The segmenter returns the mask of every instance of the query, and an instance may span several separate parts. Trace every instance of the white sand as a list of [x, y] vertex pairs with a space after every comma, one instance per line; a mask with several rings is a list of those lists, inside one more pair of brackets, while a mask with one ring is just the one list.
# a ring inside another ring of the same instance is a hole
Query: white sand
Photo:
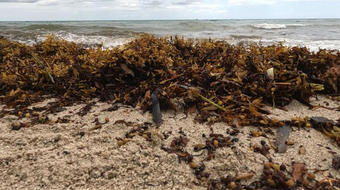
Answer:
[[[263, 168], [263, 163], [269, 161], [266, 157], [251, 150], [249, 145], [258, 144], [263, 140], [270, 144], [275, 142], [275, 135], [267, 134], [268, 138], [262, 137], [250, 137], [250, 131], [257, 129], [253, 127], [240, 127], [240, 133], [236, 136], [240, 140], [232, 147], [218, 148], [212, 161], [203, 160], [207, 157], [206, 149], [200, 152], [193, 152], [193, 146], [197, 144], [205, 144], [205, 139], [202, 134], [208, 135], [212, 132], [208, 125], [195, 123], [192, 115], [186, 118], [184, 114], [175, 114], [171, 112], [163, 114], [164, 121], [159, 129], [151, 128], [153, 141], [149, 142], [137, 135], [129, 142], [121, 147], [117, 145], [117, 138], [123, 138], [132, 127], [121, 123], [113, 124], [118, 120], [123, 120], [141, 124], [152, 120], [150, 113], [143, 113], [139, 110], [132, 108], [120, 108], [116, 111], [109, 112], [104, 110], [112, 106], [109, 103], [97, 103], [92, 108], [88, 114], [82, 117], [76, 114], [84, 105], [76, 105], [69, 107], [64, 111], [48, 116], [52, 121], [58, 118], [70, 118], [70, 123], [39, 124], [28, 128], [22, 128], [17, 131], [11, 130], [12, 122], [18, 122], [16, 116], [7, 116], [0, 119], [0, 189], [206, 189], [206, 183], [197, 179], [188, 165], [183, 162], [179, 163], [176, 155], [167, 153], [161, 149], [162, 145], [169, 147], [174, 137], [179, 137], [182, 131], [190, 139], [185, 150], [194, 155], [194, 161], [198, 163], [204, 162], [211, 179], [229, 175], [233, 176], [253, 172], [255, 177], [247, 181], [242, 182], [246, 184], [259, 179]], [[334, 153], [340, 155], [340, 149], [334, 142], [321, 133], [313, 129], [293, 129], [289, 138], [295, 145], [289, 146], [286, 153], [275, 153], [272, 148], [269, 153], [275, 163], [284, 163], [289, 170], [293, 161], [305, 163], [308, 170], [312, 172], [320, 168], [326, 172], [316, 172], [317, 179], [323, 179], [329, 173], [336, 178], [340, 178], [340, 172], [333, 169], [331, 164]], [[340, 112], [323, 108], [310, 110], [294, 100], [287, 108], [288, 112], [282, 110], [269, 108], [273, 114], [269, 116], [281, 119], [289, 119], [293, 117], [314, 116], [323, 116], [334, 120], [339, 119]], [[223, 123], [217, 123], [211, 126], [215, 133], [227, 136], [226, 131], [230, 127]], [[330, 102], [328, 107], [339, 107], [340, 103], [321, 97], [317, 100], [312, 100], [313, 104], [325, 104], [324, 101]], [[96, 117], [103, 124], [101, 129], [90, 131], [94, 126]], [[304, 154], [299, 154], [299, 150], [302, 145], [306, 150]], [[42, 102], [33, 106], [44, 106], [47, 102]], [[23, 118], [20, 122], [28, 122], [30, 118]], [[164, 134], [171, 134], [166, 140]], [[109, 118], [109, 122], [105, 124], [105, 118]], [[82, 138], [80, 132], [86, 132]], [[0, 110], [5, 108], [0, 106]]]

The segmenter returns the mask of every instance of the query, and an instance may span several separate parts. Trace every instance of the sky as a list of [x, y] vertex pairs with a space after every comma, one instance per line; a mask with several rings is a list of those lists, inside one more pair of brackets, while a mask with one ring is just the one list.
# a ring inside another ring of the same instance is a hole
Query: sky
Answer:
[[289, 18], [340, 18], [340, 0], [0, 0], [0, 20], [4, 21], [59, 20], [152, 20], [175, 19], [266, 19]]

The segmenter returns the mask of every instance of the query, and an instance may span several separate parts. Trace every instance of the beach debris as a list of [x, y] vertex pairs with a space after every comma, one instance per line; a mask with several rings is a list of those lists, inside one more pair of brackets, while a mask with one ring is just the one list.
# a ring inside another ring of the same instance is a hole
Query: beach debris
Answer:
[[102, 128], [103, 126], [103, 124], [96, 124], [96, 125], [88, 130], [88, 132], [94, 131]]
[[44, 42], [29, 46], [3, 38], [0, 39], [0, 53], [1, 59], [0, 74], [0, 101], [12, 107], [19, 105], [23, 107], [42, 100], [43, 95], [61, 97], [56, 104], [60, 107], [78, 102], [87, 102], [92, 98], [96, 97], [103, 101], [108, 100], [132, 106], [139, 105], [144, 111], [154, 109], [154, 119], [156, 123], [162, 121], [156, 104], [155, 96], [151, 97], [151, 91], [158, 88], [162, 93], [161, 101], [163, 109], [175, 108], [173, 99], [182, 99], [181, 103], [186, 110], [193, 110], [198, 113], [197, 120], [203, 122], [209, 121], [211, 123], [223, 121], [231, 125], [237, 118], [239, 126], [249, 125], [262, 126], [276, 126], [278, 125], [264, 115], [270, 113], [262, 108], [267, 104], [280, 107], [289, 104], [293, 98], [309, 105], [309, 97], [317, 93], [333, 94], [338, 92], [340, 76], [338, 74], [340, 55], [338, 51], [324, 50], [314, 53], [309, 52], [307, 48], [301, 47], [288, 47], [278, 44], [267, 46], [252, 44], [248, 46], [231, 45], [226, 42], [213, 40], [196, 42], [191, 40], [178, 37], [160, 38], [145, 34], [118, 48], [108, 49], [85, 47], [79, 44], [59, 39], [53, 35], [48, 36]]
[[225, 136], [221, 134], [217, 134], [211, 133], [207, 139], [206, 138], [206, 143], [204, 148], [207, 149], [208, 153], [206, 160], [210, 160], [214, 158], [214, 152], [215, 152], [217, 148], [221, 148], [230, 146], [234, 144], [235, 143], [231, 141], [233, 140], [228, 136]]
[[339, 93], [340, 91], [340, 82], [339, 78], [340, 74], [340, 65], [338, 64], [339, 65], [334, 64], [332, 67], [328, 68], [328, 69], [324, 75], [324, 79], [325, 78], [329, 81], [326, 84], [332, 89], [334, 93]]
[[307, 173], [307, 179], [310, 180], [315, 180], [316, 177], [314, 173]]
[[303, 163], [293, 163], [292, 168], [292, 173], [293, 179], [296, 183], [296, 181], [301, 181], [301, 180], [303, 177], [305, 173], [305, 164]]
[[253, 148], [254, 152], [258, 152], [259, 153], [266, 157], [268, 159], [270, 159], [270, 154], [269, 149], [270, 151], [270, 146], [269, 146], [264, 142], [266, 141], [261, 141], [261, 145], [256, 144], [252, 146], [251, 147], [252, 150]]
[[185, 151], [185, 147], [186, 147], [189, 140], [188, 138], [182, 135], [178, 137], [176, 137], [172, 140], [169, 148], [168, 148], [163, 145], [162, 145], [161, 149], [169, 153], [175, 153], [177, 156], [180, 164], [183, 160], [192, 169], [197, 179], [203, 180], [207, 180], [209, 178], [210, 174], [204, 171], [205, 170], [205, 166], [203, 162], [202, 163], [198, 163], [194, 161], [194, 157], [189, 152]]
[[[309, 173], [304, 163], [292, 163], [292, 171], [287, 170], [285, 165], [272, 162], [266, 162], [263, 166], [263, 172], [259, 180], [256, 180], [251, 183], [247, 185], [241, 185], [237, 179], [239, 179], [239, 176], [233, 177], [229, 176], [218, 179], [210, 179], [208, 185], [208, 189], [223, 189], [230, 188], [231, 186], [237, 189], [278, 189], [282, 190], [287, 189], [323, 189], [334, 190], [340, 187], [339, 180], [334, 178], [325, 176], [325, 179], [319, 181], [315, 179], [315, 174]], [[241, 177], [242, 180], [251, 178], [253, 176], [251, 172], [248, 174], [244, 174], [245, 178]]]
[[264, 132], [263, 132], [260, 130], [251, 130], [251, 134], [249, 134], [253, 137], [259, 137], [265, 135]]
[[198, 164], [194, 162], [190, 162], [189, 165], [192, 169], [194, 169], [198, 168], [199, 165]]
[[269, 76], [269, 79], [274, 80], [274, 68], [270, 68], [266, 71], [267, 73], [268, 78]]
[[117, 144], [119, 147], [124, 145], [131, 141], [131, 139], [127, 138], [123, 139], [121, 138], [117, 138]]
[[124, 120], [116, 120], [113, 125], [119, 124], [123, 124], [127, 126], [131, 126], [135, 125], [135, 123], [126, 121]]
[[[71, 120], [67, 117], [59, 118], [58, 116], [58, 119], [54, 122], [57, 123], [69, 123], [70, 121]], [[47, 122], [43, 120], [47, 118], [41, 118], [44, 119], [40, 122]]]
[[289, 136], [290, 130], [290, 126], [286, 124], [281, 127], [278, 127], [277, 132], [275, 145], [278, 153], [285, 153], [287, 149], [287, 143]]
[[145, 140], [152, 141], [152, 138], [150, 130], [152, 124], [148, 122], [145, 122], [141, 124], [132, 124], [133, 128], [128, 131], [125, 135], [126, 138], [132, 138], [138, 135], [145, 138], [147, 139]]
[[203, 162], [198, 166], [198, 167], [194, 169], [194, 173], [197, 179], [204, 181], [207, 181], [210, 175], [210, 173], [206, 172], [205, 171], [206, 168]]
[[196, 144], [194, 147], [194, 151], [197, 152], [201, 151], [202, 150], [206, 149], [206, 145], [204, 144]]
[[252, 173], [247, 173], [239, 175], [234, 178], [235, 181], [246, 180], [250, 179], [255, 175]]
[[132, 77], [136, 77], [135, 76], [134, 72], [130, 69], [128, 67], [126, 64], [121, 64], [120, 66], [123, 71], [127, 74], [131, 75]]
[[333, 121], [328, 119], [329, 118], [321, 117], [312, 117], [310, 118], [311, 124], [314, 125], [312, 126], [316, 128], [316, 127], [320, 128], [329, 126], [334, 124], [334, 122]]
[[21, 129], [22, 127], [26, 127], [25, 126], [23, 123], [19, 122], [15, 122], [11, 124], [11, 129], [17, 131]]
[[339, 170], [340, 172], [340, 156], [338, 155], [334, 155], [332, 162], [332, 166], [335, 170]]
[[290, 188], [291, 185], [289, 181], [290, 179], [284, 172], [280, 170], [280, 168], [279, 164], [274, 163], [270, 162], [268, 162], [264, 164], [263, 174], [261, 177], [262, 181], [261, 179], [262, 184], [268, 185], [270, 187], [277, 189], [285, 189]]
[[85, 116], [91, 109], [93, 105], [94, 107], [95, 103], [96, 102], [92, 102], [87, 104], [82, 108], [81, 109], [77, 114], [80, 116]]
[[187, 137], [181, 136], [179, 137], [175, 137], [172, 141], [170, 145], [170, 148], [166, 148], [165, 146], [160, 147], [163, 148], [161, 149], [169, 153], [174, 153], [178, 156], [178, 160], [180, 164], [182, 162], [180, 161], [185, 161], [185, 163], [189, 164], [192, 162], [193, 158], [193, 156], [183, 149], [186, 147], [186, 146], [189, 140]]
[[338, 121], [337, 123], [324, 117], [311, 117], [310, 120], [312, 127], [322, 132], [326, 135], [333, 139], [337, 142], [338, 145], [340, 145], [340, 124]]
[[152, 130], [151, 125], [152, 127], [152, 123], [148, 122], [140, 123], [128, 122], [124, 120], [118, 120], [114, 122], [114, 125], [119, 124], [123, 124], [127, 126], [132, 127], [125, 135], [124, 137], [120, 137], [116, 138], [118, 146], [122, 146], [131, 141], [135, 136], [139, 136], [150, 142], [153, 142], [155, 137], [163, 139], [163, 136]]
[[160, 104], [158, 98], [158, 94], [161, 92], [159, 91], [161, 90], [157, 89], [151, 94], [152, 106], [152, 112], [153, 120], [158, 126], [162, 121], [162, 117], [160, 109]]
[[306, 148], [302, 145], [301, 144], [298, 150], [298, 153], [301, 155], [305, 155], [306, 153]]

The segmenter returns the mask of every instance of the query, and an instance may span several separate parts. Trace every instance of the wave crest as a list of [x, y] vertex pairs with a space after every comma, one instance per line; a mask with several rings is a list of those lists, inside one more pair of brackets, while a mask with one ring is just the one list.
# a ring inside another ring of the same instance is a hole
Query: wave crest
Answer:
[[275, 29], [284, 29], [288, 27], [302, 27], [307, 25], [303, 24], [274, 24], [266, 23], [262, 23], [260, 24], [256, 24], [250, 25], [253, 27], [257, 29], [268, 29], [266, 30]]
[[284, 29], [288, 27], [284, 24], [272, 24], [266, 23], [263, 23], [259, 24], [255, 24], [251, 26], [258, 29]]

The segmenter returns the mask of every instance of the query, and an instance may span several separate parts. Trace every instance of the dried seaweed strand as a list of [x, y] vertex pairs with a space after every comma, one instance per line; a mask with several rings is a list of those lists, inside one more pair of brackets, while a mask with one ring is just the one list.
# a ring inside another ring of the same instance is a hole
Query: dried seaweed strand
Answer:
[[51, 69], [50, 65], [46, 62], [44, 62], [39, 59], [33, 54], [32, 55], [32, 56], [36, 62], [40, 65], [45, 68], [45, 70], [47, 73], [52, 83], [55, 84], [54, 78], [53, 78], [51, 74], [48, 70], [47, 68], [46, 70], [45, 63], [49, 69]]
[[227, 110], [223, 107], [219, 105], [211, 100], [199, 94], [196, 94], [205, 101], [211, 104], [221, 110], [225, 112], [227, 112]]

